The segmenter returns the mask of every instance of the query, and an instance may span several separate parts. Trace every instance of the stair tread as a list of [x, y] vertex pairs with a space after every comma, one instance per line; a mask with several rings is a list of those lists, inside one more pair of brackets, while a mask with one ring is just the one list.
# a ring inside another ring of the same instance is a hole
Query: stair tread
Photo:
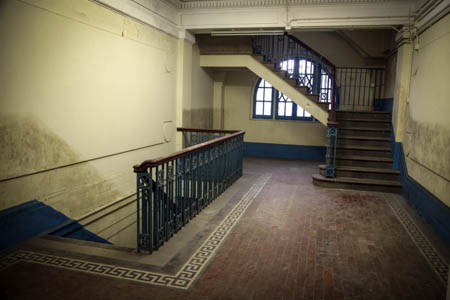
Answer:
[[338, 139], [347, 139], [364, 140], [375, 140], [386, 141], [390, 141], [390, 138], [386, 137], [378, 137], [362, 136], [338, 135]]
[[372, 114], [384, 114], [388, 115], [389, 114], [390, 116], [390, 112], [378, 111], [350, 111], [342, 110], [338, 110], [335, 112], [350, 113], [355, 113]]
[[[392, 169], [384, 168], [375, 168], [365, 167], [345, 166], [336, 166], [336, 169], [346, 171], [366, 172], [379, 173], [399, 174], [400, 174], [400, 171]], [[326, 165], [322, 164], [323, 165], [319, 165], [319, 168], [324, 169], [326, 168]]]
[[384, 131], [389, 132], [392, 130], [388, 128], [384, 128], [368, 127], [363, 127], [355, 126], [357, 127], [349, 126], [341, 126], [340, 129], [349, 130], [357, 130], [374, 131]]
[[314, 178], [318, 180], [331, 182], [342, 183], [366, 184], [369, 185], [377, 185], [388, 186], [401, 187], [401, 186], [400, 182], [391, 180], [368, 179], [353, 178], [343, 177], [328, 178], [323, 176], [319, 174], [314, 174], [313, 177]]
[[337, 159], [357, 160], [374, 161], [387, 162], [391, 162], [394, 161], [390, 158], [383, 157], [367, 156], [362, 156], [344, 155], [337, 155]]
[[336, 121], [347, 121], [364, 122], [368, 122], [385, 123], [390, 123], [390, 120], [376, 119], [357, 118], [340, 118]]
[[337, 148], [340, 149], [347, 149], [364, 150], [383, 151], [391, 151], [391, 148], [389, 147], [368, 146], [351, 145], [348, 145], [342, 146], [338, 145]]

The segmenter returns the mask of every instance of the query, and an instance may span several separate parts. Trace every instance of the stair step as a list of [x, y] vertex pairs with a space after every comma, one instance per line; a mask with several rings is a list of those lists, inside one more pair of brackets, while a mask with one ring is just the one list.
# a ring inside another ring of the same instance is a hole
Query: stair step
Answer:
[[370, 131], [377, 131], [390, 132], [391, 130], [389, 127], [388, 129], [382, 128], [364, 127], [348, 126], [341, 126], [340, 129], [345, 130]]
[[364, 146], [355, 146], [357, 145], [343, 146], [339, 145], [337, 148], [337, 152], [336, 152], [338, 156], [354, 156], [363, 157], [368, 156], [366, 157], [374, 156], [379, 157], [390, 158], [392, 157], [391, 150], [392, 149], [384, 147]]
[[337, 153], [336, 164], [339, 166], [366, 167], [373, 168], [392, 168], [392, 163], [393, 163], [392, 159], [388, 157], [370, 156], [345, 155]]
[[339, 127], [339, 132], [338, 136], [346, 137], [347, 136], [359, 136], [376, 137], [380, 137], [389, 138], [391, 133], [391, 129], [390, 128], [386, 128], [356, 127], [344, 126], [346, 125]]
[[378, 151], [391, 151], [391, 148], [389, 147], [368, 146], [355, 145], [347, 145], [343, 146], [339, 146], [336, 148], [341, 149], [350, 149], [359, 150]]
[[338, 134], [338, 138], [337, 145], [340, 146], [366, 146], [385, 147], [390, 147], [390, 138], [386, 137], [382, 137], [360, 136], [354, 136], [342, 134]]
[[353, 119], [355, 118], [349, 119], [345, 118], [345, 119], [340, 118], [336, 121], [343, 127], [353, 127], [360, 128], [358, 127], [365, 128], [373, 128], [390, 129], [391, 127], [390, 121], [386, 120], [381, 120], [359, 119]]
[[370, 119], [385, 120], [390, 121], [391, 119], [391, 114], [388, 112], [368, 111], [336, 111], [336, 116], [338, 120], [344, 118], [365, 119]]
[[390, 124], [390, 120], [378, 119], [359, 118], [354, 118], [344, 117], [343, 118], [339, 118], [338, 121], [344, 121], [361, 122], [370, 122], [381, 123], [385, 123]]
[[338, 159], [356, 160], [363, 161], [373, 161], [378, 162], [376, 161], [386, 162], [390, 162], [394, 161], [390, 158], [379, 157], [373, 156], [347, 156], [343, 155], [341, 156], [337, 156]]
[[390, 142], [390, 138], [386, 137], [380, 137], [362, 136], [342, 135], [338, 135], [338, 139], [346, 139], [359, 140], [363, 140], [380, 141], [385, 141]]
[[[373, 168], [363, 167], [341, 166], [335, 167], [336, 177], [359, 178], [374, 179], [387, 180], [391, 180], [398, 181], [398, 179], [400, 172], [396, 170], [385, 168]], [[325, 176], [325, 171], [326, 165], [320, 165], [320, 174]]]
[[364, 190], [376, 191], [397, 193], [401, 193], [401, 184], [397, 181], [389, 180], [369, 179], [349, 178], [345, 177], [327, 178], [319, 174], [313, 174], [313, 181], [314, 185], [318, 186], [336, 188], [338, 188]]

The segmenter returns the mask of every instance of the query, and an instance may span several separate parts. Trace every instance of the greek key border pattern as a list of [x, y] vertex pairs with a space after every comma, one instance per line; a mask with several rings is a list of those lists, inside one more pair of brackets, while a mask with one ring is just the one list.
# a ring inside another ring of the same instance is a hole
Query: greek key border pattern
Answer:
[[424, 234], [411, 218], [405, 210], [398, 202], [398, 200], [394, 199], [387, 199], [387, 202], [397, 218], [403, 226], [408, 234], [411, 238], [415, 244], [430, 266], [444, 284], [447, 284], [447, 282], [449, 271], [449, 264], [446, 262]]
[[111, 265], [76, 259], [21, 250], [16, 251], [0, 260], [0, 271], [21, 261], [51, 266], [93, 274], [128, 280], [155, 285], [183, 289], [188, 289], [195, 281], [214, 256], [227, 237], [243, 215], [252, 202], [260, 192], [270, 178], [272, 174], [263, 174], [257, 181], [235, 206], [225, 218], [175, 275], [165, 274]]

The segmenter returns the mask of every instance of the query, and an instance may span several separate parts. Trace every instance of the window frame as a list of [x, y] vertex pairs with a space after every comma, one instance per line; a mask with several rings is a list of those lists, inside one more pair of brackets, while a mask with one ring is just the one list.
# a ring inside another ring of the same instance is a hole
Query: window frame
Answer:
[[[253, 94], [253, 112], [252, 114], [254, 119], [273, 119], [274, 115], [274, 96], [275, 92], [273, 91], [277, 90], [272, 86], [271, 87], [271, 101], [257, 100], [257, 93], [260, 88], [261, 81], [263, 80], [266, 81], [262, 78], [258, 78], [258, 79], [255, 86]], [[263, 104], [263, 114], [261, 115], [257, 115], [256, 112], [256, 106], [257, 102], [262, 102]], [[270, 115], [264, 115], [264, 103], [268, 103], [269, 101], [271, 105]], [[261, 89], [266, 89], [266, 87], [265, 87]]]
[[[282, 116], [278, 115], [278, 106], [280, 101], [279, 100], [279, 94], [282, 94], [282, 93], [275, 89], [276, 91], [276, 100], [275, 115], [275, 119], [280, 120], [292, 120], [309, 121], [313, 121], [314, 119], [315, 118], [311, 115], [310, 117], [300, 116], [302, 117], [297, 116], [297, 110], [298, 104], [291, 100], [293, 104], [292, 112], [292, 116]], [[290, 99], [285, 95], [283, 94], [286, 98]], [[306, 111], [304, 108], [303, 109]]]

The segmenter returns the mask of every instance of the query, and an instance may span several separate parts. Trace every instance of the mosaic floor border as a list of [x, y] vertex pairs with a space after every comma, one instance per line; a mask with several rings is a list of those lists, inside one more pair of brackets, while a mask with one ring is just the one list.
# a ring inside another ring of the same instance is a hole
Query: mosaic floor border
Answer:
[[118, 266], [71, 258], [45, 254], [29, 251], [19, 250], [3, 258], [0, 262], [0, 271], [12, 265], [23, 261], [78, 271], [105, 276], [161, 286], [183, 289], [188, 289], [196, 280], [203, 270], [213, 258], [217, 251], [244, 214], [248, 207], [257, 196], [271, 177], [271, 174], [263, 174], [235, 206], [225, 218], [175, 275], [166, 274]]
[[402, 225], [430, 266], [444, 284], [447, 284], [448, 277], [449, 271], [449, 265], [442, 257], [436, 249], [425, 235], [415, 223], [406, 211], [400, 204], [397, 199], [392, 199], [390, 198], [386, 201], [394, 213], [394, 214]]

